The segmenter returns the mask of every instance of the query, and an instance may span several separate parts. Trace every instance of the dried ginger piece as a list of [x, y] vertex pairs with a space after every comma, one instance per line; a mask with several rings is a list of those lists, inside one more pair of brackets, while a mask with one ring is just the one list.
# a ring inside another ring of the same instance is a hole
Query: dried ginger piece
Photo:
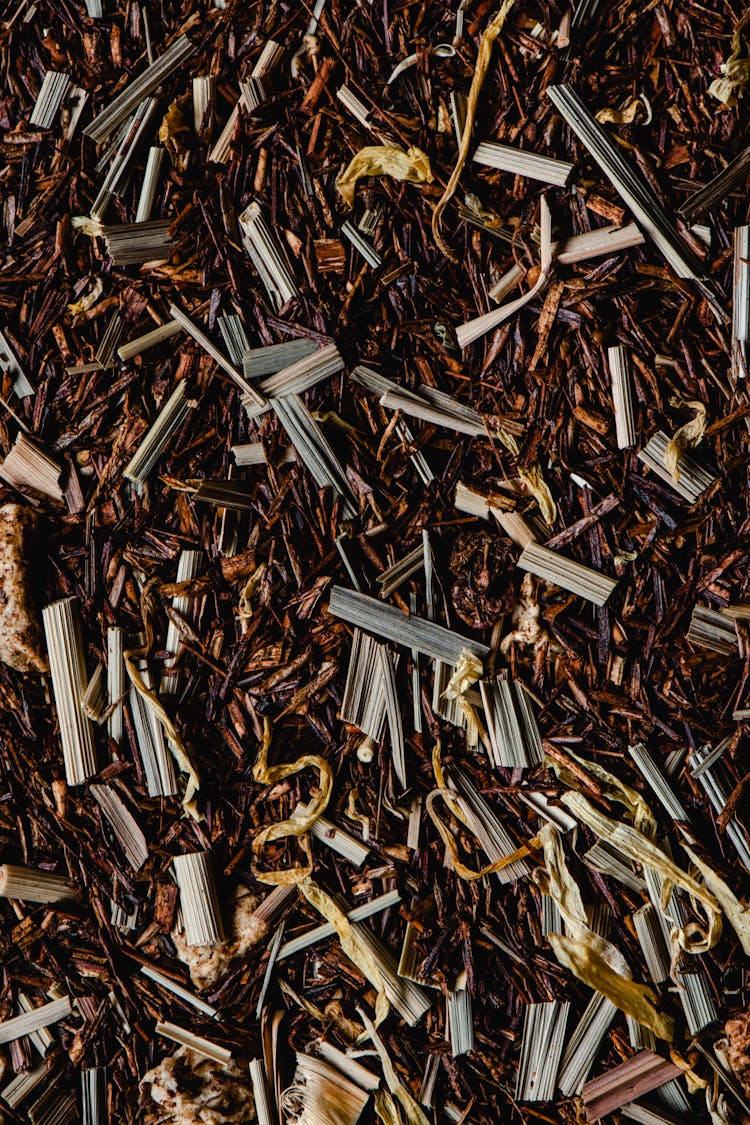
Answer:
[[240, 892], [235, 901], [232, 922], [232, 938], [218, 944], [209, 946], [192, 946], [187, 944], [182, 933], [173, 933], [173, 938], [179, 959], [188, 967], [193, 984], [201, 991], [215, 986], [234, 961], [242, 957], [254, 946], [267, 937], [269, 930], [268, 924], [254, 915], [260, 900], [252, 894]]
[[36, 515], [31, 509], [11, 502], [0, 507], [0, 660], [20, 672], [48, 672], [48, 661], [43, 651], [41, 626], [30, 590], [29, 571], [38, 524]]
[[725, 1027], [725, 1033], [727, 1041], [726, 1052], [726, 1058], [732, 1070], [744, 1088], [746, 1094], [750, 1097], [750, 1010], [746, 1010], [727, 1020]]
[[166, 1057], [143, 1077], [141, 1089], [147, 1088], [151, 1099], [160, 1109], [148, 1109], [145, 1118], [145, 1125], [197, 1125], [250, 1125], [257, 1121], [254, 1099], [250, 1087], [247, 1068], [234, 1060], [224, 1066], [181, 1046], [174, 1054]]

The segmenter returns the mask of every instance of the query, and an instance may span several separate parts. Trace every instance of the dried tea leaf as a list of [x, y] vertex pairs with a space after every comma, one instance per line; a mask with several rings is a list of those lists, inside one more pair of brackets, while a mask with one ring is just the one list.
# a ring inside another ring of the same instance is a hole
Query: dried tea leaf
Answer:
[[518, 476], [534, 497], [547, 524], [551, 526], [558, 515], [556, 505], [549, 488], [543, 477], [540, 465], [536, 462], [529, 470], [519, 469]]
[[376, 959], [351, 924], [349, 920], [333, 899], [309, 877], [299, 882], [299, 889], [310, 904], [335, 929], [343, 951], [368, 980], [377, 991], [375, 1011], [376, 1017], [375, 1026], [379, 1025], [389, 1014], [390, 1004], [385, 992], [385, 984]]
[[748, 46], [745, 30], [750, 22], [750, 9], [748, 9], [737, 23], [732, 39], [730, 56], [721, 66], [722, 77], [717, 78], [710, 85], [707, 92], [727, 106], [735, 106], [744, 94], [744, 88], [750, 78], [750, 57], [747, 52]]
[[337, 179], [336, 186], [339, 193], [350, 208], [354, 205], [356, 186], [357, 181], [364, 176], [375, 176], [388, 175], [398, 180], [416, 183], [431, 183], [434, 179], [428, 156], [419, 148], [412, 146], [406, 152], [394, 146], [367, 146], [356, 153], [343, 173]]
[[697, 400], [689, 400], [682, 404], [678, 401], [673, 401], [673, 405], [683, 405], [691, 409], [695, 412], [694, 418], [677, 430], [667, 445], [664, 454], [664, 460], [665, 466], [677, 483], [680, 479], [679, 462], [684, 454], [688, 449], [696, 446], [701, 442], [705, 432], [707, 423], [707, 414], [705, 405]]
[[672, 1018], [659, 1010], [657, 1006], [657, 998], [652, 989], [615, 974], [601, 955], [585, 940], [577, 940], [556, 934], [549, 934], [548, 938], [558, 961], [579, 979], [605, 996], [619, 1008], [627, 1013], [644, 1026], [650, 1028], [657, 1037], [671, 1043], [674, 1037], [674, 1022]]

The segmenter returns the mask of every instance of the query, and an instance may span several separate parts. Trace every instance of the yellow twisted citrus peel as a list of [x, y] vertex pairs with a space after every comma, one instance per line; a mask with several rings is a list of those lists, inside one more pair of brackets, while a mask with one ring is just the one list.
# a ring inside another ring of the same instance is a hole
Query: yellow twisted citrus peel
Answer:
[[[580, 792], [565, 792], [560, 799], [577, 819], [628, 859], [653, 871], [663, 880], [660, 907], [664, 915], [673, 924], [672, 939], [686, 953], [703, 953], [713, 947], [722, 935], [722, 917], [717, 898], [693, 877], [679, 867], [656, 843], [656, 821], [647, 803], [641, 795], [594, 762], [585, 760], [568, 751], [571, 757], [600, 782], [604, 796], [625, 806], [632, 825], [615, 821], [604, 815]], [[705, 915], [705, 923], [691, 923], [683, 927], [676, 925], [667, 911], [674, 887], [688, 892]], [[555, 759], [548, 759], [548, 763], [565, 783], [577, 789], [581, 782]]]
[[632, 980], [632, 973], [622, 953], [606, 939], [591, 930], [578, 886], [567, 867], [560, 833], [553, 824], [545, 824], [538, 834], [544, 849], [545, 869], [534, 873], [535, 881], [557, 904], [565, 924], [567, 935], [549, 934], [548, 939], [558, 961], [582, 981], [606, 997], [612, 1003], [641, 1024], [651, 1029], [656, 1036], [671, 1042], [674, 1035], [674, 1021], [658, 1009], [656, 995], [651, 989]]
[[363, 974], [376, 990], [377, 994], [375, 1009], [377, 1027], [389, 1014], [390, 1004], [385, 991], [385, 984], [378, 963], [345, 914], [332, 897], [320, 888], [311, 878], [307, 877], [299, 881], [299, 889], [313, 908], [335, 929], [340, 944], [344, 953]]
[[480, 42], [476, 64], [467, 101], [465, 120], [457, 160], [443, 195], [433, 211], [432, 222], [433, 236], [438, 247], [444, 255], [455, 261], [456, 257], [443, 240], [441, 232], [441, 215], [455, 192], [472, 144], [472, 132], [481, 91], [491, 59], [493, 45], [503, 28], [508, 14], [513, 6], [515, 0], [503, 0], [500, 9], [485, 29]]
[[435, 743], [432, 754], [432, 761], [437, 787], [427, 796], [426, 809], [448, 852], [455, 874], [467, 881], [473, 881], [501, 870], [531, 855], [531, 849], [538, 845], [538, 839], [534, 838], [508, 856], [495, 861], [479, 871], [469, 868], [460, 860], [455, 836], [440, 819], [434, 808], [434, 802], [438, 797], [442, 799], [457, 819], [473, 834], [470, 822], [463, 809], [459, 796], [448, 788], [442, 764], [440, 743]]
[[332, 791], [333, 775], [329, 764], [319, 755], [303, 755], [293, 762], [274, 766], [268, 766], [268, 755], [273, 730], [267, 718], [264, 722], [264, 733], [257, 759], [253, 767], [253, 779], [262, 784], [273, 785], [308, 768], [317, 769], [319, 774], [319, 792], [308, 804], [304, 814], [272, 824], [263, 829], [254, 840], [252, 845], [256, 858], [267, 843], [291, 836], [298, 838], [307, 858], [306, 866], [284, 870], [262, 872], [254, 868], [254, 873], [258, 880], [267, 884], [288, 886], [301, 883], [312, 873], [312, 855], [306, 834], [327, 807]]

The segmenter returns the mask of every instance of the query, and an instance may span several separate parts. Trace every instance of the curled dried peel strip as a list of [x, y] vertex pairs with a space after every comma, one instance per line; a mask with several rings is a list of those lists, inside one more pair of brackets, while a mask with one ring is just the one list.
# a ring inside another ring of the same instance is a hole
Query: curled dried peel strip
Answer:
[[270, 722], [266, 719], [264, 723], [264, 735], [253, 771], [253, 779], [262, 784], [273, 785], [308, 768], [317, 769], [319, 774], [319, 793], [309, 802], [305, 814], [269, 825], [260, 832], [253, 842], [252, 847], [256, 857], [267, 843], [291, 836], [301, 838], [300, 842], [308, 861], [304, 867], [297, 867], [269, 872], [254, 871], [255, 877], [266, 884], [287, 886], [302, 883], [312, 873], [312, 856], [307, 834], [314, 823], [324, 812], [330, 800], [333, 781], [332, 771], [326, 760], [317, 755], [303, 755], [291, 763], [274, 766], [268, 766], [268, 752], [271, 744], [272, 730]]
[[319, 887], [311, 878], [307, 877], [299, 882], [299, 889], [313, 908], [335, 929], [341, 946], [345, 954], [364, 975], [377, 992], [375, 1011], [375, 1026], [379, 1025], [389, 1014], [390, 1006], [385, 990], [385, 984], [376, 959], [351, 924], [348, 918], [332, 897]]
[[548, 823], [538, 833], [544, 849], [545, 869], [535, 872], [534, 878], [542, 890], [555, 900], [565, 923], [567, 935], [549, 934], [548, 939], [558, 961], [582, 981], [600, 993], [637, 1022], [649, 1028], [659, 1037], [671, 1042], [674, 1030], [673, 1020], [657, 1008], [658, 997], [650, 988], [633, 982], [630, 968], [621, 952], [605, 938], [593, 932], [590, 928], [578, 885], [568, 869], [559, 829]]
[[397, 180], [415, 183], [432, 183], [434, 179], [428, 155], [414, 145], [405, 152], [396, 146], [382, 145], [380, 146], [368, 146], [357, 152], [336, 182], [336, 189], [349, 207], [354, 207], [356, 185], [359, 179], [366, 176], [390, 176]]
[[705, 913], [706, 920], [703, 924], [693, 923], [685, 927], [674, 926], [673, 937], [686, 953], [702, 953], [712, 948], [720, 939], [722, 928], [721, 911], [716, 897], [694, 878], [683, 870], [650, 839], [635, 827], [614, 821], [600, 813], [582, 794], [569, 792], [562, 795], [561, 800], [579, 821], [587, 826], [600, 838], [611, 844], [625, 857], [652, 870], [664, 880], [661, 898], [661, 908], [666, 918], [672, 887], [684, 890], [693, 897]]
[[[469, 868], [460, 860], [455, 837], [439, 818], [433, 806], [437, 798], [443, 799], [453, 811], [456, 806], [460, 807], [460, 800], [449, 789], [435, 789], [427, 797], [426, 808], [450, 856], [452, 867], [457, 875], [467, 881], [473, 881], [502, 870], [516, 862], [529, 857], [536, 839], [529, 841], [527, 845], [523, 845], [508, 856], [497, 860], [478, 871]], [[460, 819], [468, 827], [463, 813]]]
[[157, 580], [153, 580], [143, 588], [141, 599], [141, 613], [145, 636], [144, 644], [139, 648], [127, 650], [123, 654], [124, 663], [130, 680], [150, 711], [154, 714], [163, 727], [170, 750], [181, 772], [187, 775], [186, 790], [182, 800], [183, 809], [198, 822], [204, 817], [197, 808], [196, 796], [200, 788], [200, 779], [195, 766], [175, 726], [155, 692], [147, 686], [137, 665], [137, 661], [147, 659], [153, 645], [154, 635], [151, 621], [153, 604], [152, 591], [155, 587]]
[[694, 417], [688, 422], [678, 429], [668, 443], [664, 452], [664, 464], [675, 482], [679, 482], [680, 478], [679, 463], [687, 450], [696, 446], [702, 441], [707, 425], [707, 414], [705, 405], [697, 400], [689, 400], [683, 404], [694, 411]]
[[[431, 1125], [419, 1105], [400, 1080], [398, 1076], [384, 1044], [371, 1020], [359, 1007], [358, 1012], [374, 1045], [380, 1060], [386, 1084], [390, 1092], [401, 1107], [407, 1120], [407, 1125]], [[392, 1105], [389, 1109], [396, 1108]]]
[[455, 192], [472, 144], [472, 132], [481, 90], [490, 63], [494, 41], [502, 30], [508, 14], [513, 6], [515, 0], [503, 0], [501, 8], [485, 29], [480, 42], [477, 59], [467, 102], [465, 121], [456, 163], [443, 195], [433, 211], [432, 222], [432, 231], [436, 244], [443, 254], [453, 260], [457, 258], [443, 240], [441, 232], [441, 215]]

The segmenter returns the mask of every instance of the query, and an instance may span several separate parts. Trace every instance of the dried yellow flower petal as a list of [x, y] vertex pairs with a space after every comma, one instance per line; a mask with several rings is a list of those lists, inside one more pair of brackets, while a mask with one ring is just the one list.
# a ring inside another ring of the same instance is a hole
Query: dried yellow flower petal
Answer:
[[431, 183], [434, 179], [428, 156], [417, 147], [410, 147], [406, 152], [394, 146], [367, 146], [356, 153], [345, 170], [339, 177], [336, 184], [337, 190], [349, 207], [354, 206], [356, 184], [361, 177], [388, 175], [398, 180], [416, 183]]

